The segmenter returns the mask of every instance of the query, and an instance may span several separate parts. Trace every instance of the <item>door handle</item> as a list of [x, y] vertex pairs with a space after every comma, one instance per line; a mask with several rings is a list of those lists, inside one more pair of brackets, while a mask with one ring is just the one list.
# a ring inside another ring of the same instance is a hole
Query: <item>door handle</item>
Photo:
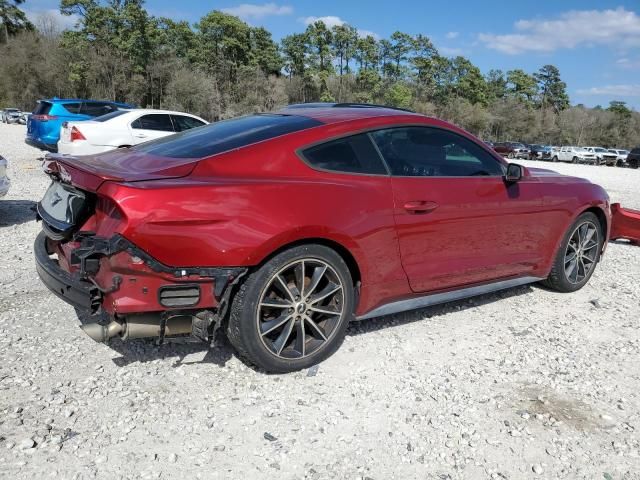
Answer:
[[404, 209], [408, 212], [414, 214], [422, 214], [431, 212], [436, 209], [439, 205], [435, 202], [429, 201], [409, 201], [404, 204]]

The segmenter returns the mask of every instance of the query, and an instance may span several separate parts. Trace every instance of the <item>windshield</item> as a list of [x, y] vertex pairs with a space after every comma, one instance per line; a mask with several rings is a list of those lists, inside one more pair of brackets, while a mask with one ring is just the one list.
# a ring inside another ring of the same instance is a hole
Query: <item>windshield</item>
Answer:
[[595, 148], [594, 150], [597, 152], [602, 153], [607, 152], [607, 150], [603, 148]]

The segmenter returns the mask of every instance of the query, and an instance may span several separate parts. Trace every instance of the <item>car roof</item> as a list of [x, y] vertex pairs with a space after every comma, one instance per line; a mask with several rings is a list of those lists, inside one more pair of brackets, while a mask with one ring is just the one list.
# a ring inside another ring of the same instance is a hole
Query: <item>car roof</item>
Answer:
[[369, 104], [345, 103], [306, 103], [302, 104], [294, 104], [283, 108], [277, 113], [296, 115], [312, 118], [326, 124], [330, 124], [363, 119], [385, 116], [403, 117], [406, 116], [409, 120], [413, 117], [424, 117], [426, 116], [408, 110], [385, 106]]
[[131, 108], [135, 108], [133, 105], [121, 102], [114, 101], [108, 100], [82, 99], [78, 98], [49, 98], [45, 99], [39, 100], [39, 102], [59, 103], [78, 102], [90, 102], [105, 103], [123, 106], [127, 106]]
[[133, 108], [125, 111], [131, 112], [140, 113], [140, 112], [154, 114], [163, 114], [182, 115], [186, 115], [191, 117], [200, 118], [193, 114], [186, 112], [173, 111], [169, 110], [157, 109], [135, 108]]

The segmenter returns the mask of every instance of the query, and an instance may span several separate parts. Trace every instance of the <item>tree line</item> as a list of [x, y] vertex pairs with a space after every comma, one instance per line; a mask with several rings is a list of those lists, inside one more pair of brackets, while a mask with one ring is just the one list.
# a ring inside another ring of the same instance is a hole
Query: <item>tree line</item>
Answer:
[[147, 107], [183, 110], [213, 120], [275, 109], [289, 103], [321, 101], [376, 103], [411, 109], [453, 122], [485, 139], [621, 147], [640, 145], [640, 114], [628, 108], [624, 102], [613, 102], [607, 107], [586, 108], [582, 105], [572, 106], [557, 66], [544, 64], [536, 72], [492, 70], [484, 74], [468, 58], [443, 56], [425, 34], [412, 35], [398, 31], [384, 39], [360, 35], [354, 27], [346, 24], [329, 27], [320, 20], [276, 43], [267, 29], [250, 25], [236, 17], [216, 10], [207, 14], [194, 24], [148, 14], [142, 0], [61, 0], [60, 13], [79, 19], [75, 29], [62, 30], [52, 16], [41, 16], [34, 27], [18, 6], [25, 0], [0, 0], [0, 105], [32, 109], [38, 99], [53, 96], [110, 99]]

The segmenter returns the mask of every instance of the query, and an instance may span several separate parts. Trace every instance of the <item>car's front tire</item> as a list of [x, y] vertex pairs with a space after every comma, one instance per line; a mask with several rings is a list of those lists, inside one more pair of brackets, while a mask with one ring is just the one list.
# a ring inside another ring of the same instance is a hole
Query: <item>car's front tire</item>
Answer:
[[599, 260], [604, 239], [602, 227], [596, 215], [590, 212], [585, 212], [578, 217], [567, 231], [557, 253], [550, 273], [547, 279], [542, 282], [546, 287], [562, 292], [571, 292], [576, 291], [583, 287], [589, 280], [594, 271]]
[[284, 373], [307, 368], [320, 362], [335, 352], [343, 341], [347, 326], [353, 315], [355, 298], [353, 282], [349, 269], [340, 255], [326, 246], [315, 244], [294, 247], [276, 255], [251, 274], [242, 284], [233, 299], [227, 329], [227, 336], [240, 355], [251, 363], [268, 372]]

